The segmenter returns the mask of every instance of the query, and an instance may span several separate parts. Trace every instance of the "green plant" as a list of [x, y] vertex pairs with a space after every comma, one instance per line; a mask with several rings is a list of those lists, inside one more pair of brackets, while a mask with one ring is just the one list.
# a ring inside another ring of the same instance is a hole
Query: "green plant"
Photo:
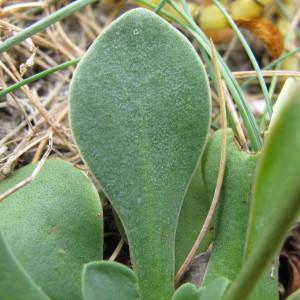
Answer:
[[[8, 266], [8, 261], [1, 258], [1, 272], [5, 272], [6, 268], [18, 268], [19, 275], [14, 271], [7, 271], [12, 276], [22, 276], [20, 283], [20, 295], [16, 288], [18, 281], [11, 281], [11, 285], [0, 283], [0, 299], [31, 299], [27, 294], [23, 294], [23, 289], [32, 293], [35, 287], [35, 299], [81, 299], [80, 282], [82, 265], [92, 260], [102, 260], [102, 214], [99, 196], [96, 190], [87, 177], [67, 163], [59, 160], [48, 160], [35, 179], [31, 182], [11, 195], [0, 204], [0, 226], [2, 235], [1, 248], [1, 253], [5, 251], [10, 257], [11, 262]], [[0, 183], [0, 193], [3, 193], [31, 175], [37, 165], [29, 165], [19, 170], [7, 179]]]
[[196, 53], [184, 36], [180, 34], [167, 23], [154, 14], [142, 9], [137, 9], [124, 15], [106, 30], [88, 51], [80, 63], [73, 79], [70, 95], [71, 113], [71, 122], [75, 139], [80, 148], [83, 157], [98, 180], [120, 218], [129, 241], [134, 268], [138, 277], [141, 294], [144, 299], [170, 299], [173, 292], [174, 262], [174, 250], [176, 225], [186, 188], [204, 147], [208, 130], [210, 115], [208, 83], [203, 67]]
[[[299, 84], [294, 82], [289, 91], [282, 94], [268, 133], [261, 153], [249, 153], [241, 149], [232, 130], [226, 128], [209, 134], [211, 114], [208, 78], [197, 53], [185, 37], [157, 15], [143, 8], [127, 12], [103, 32], [80, 61], [72, 82], [70, 94], [70, 117], [73, 134], [82, 156], [118, 215], [129, 245], [133, 268], [109, 261], [101, 261], [103, 240], [101, 204], [97, 191], [87, 177], [67, 163], [55, 160], [47, 161], [34, 180], [9, 196], [0, 205], [0, 275], [8, 279], [0, 282], [0, 296], [4, 299], [19, 299], [158, 300], [274, 300], [278, 299], [277, 264], [272, 264], [287, 233], [299, 216], [300, 163], [298, 157], [300, 149], [299, 128], [300, 109]], [[188, 283], [182, 284], [175, 292], [174, 283], [175, 273], [180, 267], [204, 223], [217, 188], [221, 195], [211, 226], [215, 233], [209, 232], [197, 251], [205, 251], [213, 240], [211, 256], [201, 287]], [[0, 184], [0, 194], [5, 193], [34, 172], [36, 164], [20, 169]], [[227, 80], [234, 86], [222, 61], [217, 56]], [[222, 187], [216, 184], [223, 167]], [[251, 146], [257, 150], [260, 138]], [[296, 292], [290, 299], [298, 299], [300, 294]], [[220, 78], [216, 75], [215, 82], [221, 86]], [[227, 148], [224, 163], [220, 158]], [[222, 144], [222, 137], [226, 137], [226, 143]], [[221, 87], [218, 92], [223, 99]], [[187, 17], [190, 27], [195, 29]]]

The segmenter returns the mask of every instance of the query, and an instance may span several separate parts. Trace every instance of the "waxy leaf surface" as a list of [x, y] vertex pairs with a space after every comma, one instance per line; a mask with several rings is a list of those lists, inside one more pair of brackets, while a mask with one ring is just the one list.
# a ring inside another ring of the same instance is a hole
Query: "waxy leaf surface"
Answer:
[[[96, 190], [88, 178], [82, 172], [65, 162], [57, 160], [50, 160], [45, 163], [40, 172], [34, 180], [17, 191], [0, 203], [0, 223], [1, 229], [14, 256], [29, 275], [44, 291], [51, 299], [56, 300], [82, 299], [80, 286], [82, 265], [92, 260], [102, 259], [102, 215], [100, 199]], [[36, 165], [29, 165], [18, 170], [5, 180], [0, 183], [0, 193], [3, 193], [31, 175]]]
[[197, 288], [197, 287], [190, 283], [186, 283], [184, 284], [178, 288], [172, 298], [172, 300], [200, 300], [199, 292]]
[[222, 300], [223, 296], [226, 291], [226, 290], [230, 284], [230, 280], [224, 277], [217, 277], [212, 281], [198, 290], [200, 295], [199, 300]]
[[136, 9], [125, 14], [113, 23], [93, 44], [81, 61], [73, 79], [70, 96], [72, 130], [83, 157], [109, 197], [124, 226], [129, 242], [134, 270], [137, 272], [142, 300], [169, 300], [173, 292], [175, 234], [179, 214], [186, 188], [205, 144], [210, 118], [210, 99], [206, 74], [196, 52], [185, 37], [165, 21], [153, 13], [143, 9]]
[[0, 299], [7, 300], [50, 300], [43, 292], [40, 287], [38, 287], [26, 273], [19, 264], [11, 252], [0, 230]]
[[103, 261], [104, 262], [91, 262], [84, 266], [82, 277], [82, 288], [83, 296], [84, 300], [114, 300], [118, 299], [127, 300], [139, 300], [139, 293], [137, 279], [136, 275], [127, 267], [119, 263]]
[[[250, 202], [252, 195], [258, 155], [252, 155], [240, 150], [234, 141], [233, 132], [228, 130], [227, 135], [227, 151], [225, 171], [218, 207], [215, 218], [215, 235], [212, 252], [205, 277], [204, 284], [211, 282], [216, 278], [221, 276], [233, 281], [242, 267], [243, 261], [243, 254], [250, 208]], [[221, 149], [222, 131], [217, 131], [210, 139], [207, 146], [204, 157], [204, 176], [206, 184], [210, 185], [215, 183], [215, 173], [211, 171], [214, 164], [214, 170], [219, 168]]]

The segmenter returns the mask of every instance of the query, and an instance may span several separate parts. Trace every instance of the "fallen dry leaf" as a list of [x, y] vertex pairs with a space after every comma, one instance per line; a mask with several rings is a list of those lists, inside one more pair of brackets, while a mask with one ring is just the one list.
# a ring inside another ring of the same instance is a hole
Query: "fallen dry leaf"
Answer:
[[222, 29], [208, 30], [204, 30], [205, 34], [210, 38], [214, 41], [213, 42], [218, 44], [221, 43], [225, 43], [229, 42], [232, 38], [234, 34], [231, 28], [226, 28]]
[[265, 44], [269, 55], [274, 59], [278, 58], [281, 54], [283, 50], [283, 39], [279, 31], [275, 25], [267, 19], [260, 17], [256, 18], [249, 20], [235, 20], [236, 24], [241, 28], [245, 28], [251, 32]]

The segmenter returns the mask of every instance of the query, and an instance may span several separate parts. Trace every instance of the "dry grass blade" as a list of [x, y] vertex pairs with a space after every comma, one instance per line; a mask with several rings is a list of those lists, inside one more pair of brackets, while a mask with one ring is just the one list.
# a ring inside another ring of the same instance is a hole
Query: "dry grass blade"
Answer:
[[52, 132], [50, 132], [49, 139], [49, 145], [47, 150], [44, 154], [42, 158], [30, 176], [13, 187], [1, 195], [0, 196], [0, 202], [2, 201], [9, 196], [32, 181], [33, 181], [40, 171], [51, 152], [53, 148], [53, 141]]
[[229, 112], [231, 116], [235, 126], [236, 130], [238, 136], [237, 137], [240, 144], [243, 148], [243, 149], [248, 150], [248, 144], [242, 127], [239, 117], [232, 99], [228, 90], [224, 82], [223, 83], [223, 87], [225, 95], [226, 105]]
[[115, 261], [121, 251], [124, 244], [125, 243], [123, 238], [122, 237], [114, 251], [108, 260], [111, 261]]
[[37, 1], [36, 2], [18, 3], [6, 6], [4, 8], [0, 9], [0, 16], [3, 17], [12, 14], [14, 14], [19, 11], [36, 7], [46, 7], [46, 3], [45, 2]]
[[[267, 71], [269, 70], [264, 71], [262, 70], [261, 72], [264, 77], [271, 77], [275, 76], [284, 77], [300, 77], [300, 71], [281, 70], [273, 70]], [[237, 72], [232, 72], [235, 78], [240, 79], [253, 77], [257, 77], [257, 75], [256, 71], [235, 71]]]

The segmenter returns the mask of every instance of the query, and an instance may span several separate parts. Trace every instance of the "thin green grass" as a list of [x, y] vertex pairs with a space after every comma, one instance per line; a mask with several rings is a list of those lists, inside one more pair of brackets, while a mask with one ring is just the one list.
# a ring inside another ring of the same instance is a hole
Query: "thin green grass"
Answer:
[[28, 38], [41, 31], [47, 28], [51, 25], [69, 16], [75, 12], [90, 4], [98, 0], [78, 0], [60, 9], [46, 17], [45, 17], [13, 36], [5, 40], [4, 42], [0, 43], [0, 54], [19, 44]]
[[2, 97], [9, 93], [11, 93], [17, 90], [23, 86], [43, 78], [58, 71], [64, 70], [69, 67], [73, 65], [75, 65], [80, 61], [80, 57], [75, 59], [71, 60], [53, 67], [33, 75], [8, 87], [2, 91], [0, 93], [0, 97]]
[[236, 34], [244, 48], [248, 56], [250, 61], [256, 72], [266, 103], [267, 110], [269, 115], [269, 118], [271, 118], [273, 111], [271, 98], [269, 96], [268, 90], [260, 68], [252, 51], [243, 35], [236, 24], [232, 18], [227, 12], [223, 5], [217, 0], [213, 0], [213, 3], [217, 6], [224, 16]]

